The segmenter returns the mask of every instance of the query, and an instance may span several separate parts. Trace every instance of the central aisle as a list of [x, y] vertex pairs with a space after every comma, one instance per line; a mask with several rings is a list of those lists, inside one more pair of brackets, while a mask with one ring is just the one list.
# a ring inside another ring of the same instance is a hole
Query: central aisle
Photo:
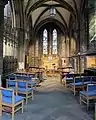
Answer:
[[37, 93], [36, 91], [34, 99], [33, 101], [29, 100], [28, 104], [25, 107], [25, 109], [24, 114], [17, 113], [15, 117], [15, 120], [92, 120], [87, 113], [84, 112], [79, 104], [79, 102], [74, 98], [73, 94], [66, 90], [64, 90], [64, 86], [59, 83], [59, 77], [49, 77], [48, 79], [43, 82], [42, 82], [40, 87], [37, 88]]
[[64, 86], [59, 83], [59, 77], [49, 77], [48, 79], [41, 83], [41, 87], [38, 88], [38, 92], [36, 94], [33, 102], [32, 103], [28, 103], [28, 105], [24, 116], [25, 116], [26, 119], [23, 120], [92, 120], [88, 115], [87, 113], [83, 112], [83, 109], [82, 111], [81, 107], [78, 102], [71, 93], [65, 90], [64, 91]]

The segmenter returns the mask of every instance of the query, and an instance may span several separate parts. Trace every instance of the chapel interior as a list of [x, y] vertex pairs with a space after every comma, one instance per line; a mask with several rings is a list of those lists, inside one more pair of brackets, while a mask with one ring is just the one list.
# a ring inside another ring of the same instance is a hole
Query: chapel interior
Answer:
[[[2, 117], [2, 120], [8, 119], [9, 120], [13, 120], [18, 119], [25, 120], [36, 120], [40, 118], [40, 120], [76, 120], [95, 120], [96, 118], [96, 92], [95, 94], [96, 88], [96, 0], [0, 0], [0, 117]], [[76, 111], [80, 111], [80, 114], [75, 113], [71, 110], [72, 113], [68, 115], [70, 107], [69, 106], [68, 113], [64, 112], [68, 109], [63, 107], [62, 109], [63, 101], [60, 102], [61, 99], [64, 100], [64, 105], [68, 105], [74, 107], [74, 104], [80, 106], [74, 108], [74, 112]], [[51, 107], [54, 103], [56, 105], [51, 109], [60, 108], [60, 111], [56, 113], [56, 110], [53, 115], [49, 111], [47, 104]], [[45, 113], [41, 113], [39, 117], [38, 112], [34, 113], [35, 108], [40, 112], [40, 105], [46, 108]], [[11, 102], [6, 94], [10, 96], [8, 92], [11, 90], [12, 94], [12, 100]], [[17, 103], [14, 102], [16, 98], [13, 96], [18, 96], [19, 102]], [[14, 113], [17, 111], [22, 108], [22, 113]], [[23, 105], [17, 109], [13, 106], [19, 105]], [[12, 114], [12, 119], [10, 114], [6, 115], [6, 111]], [[21, 94], [25, 95], [25, 98], [21, 97]], [[28, 100], [31, 96], [32, 98], [31, 102]], [[51, 98], [51, 93], [55, 98]], [[43, 100], [44, 105], [41, 104]], [[66, 103], [71, 100], [72, 102]], [[88, 102], [91, 101], [92, 105]], [[46, 116], [47, 112], [50, 113]], [[21, 80], [23, 84], [21, 86]], [[58, 114], [58, 117], [54, 116]], [[24, 86], [25, 82], [26, 84], [24, 88]], [[62, 91], [64, 93], [61, 95]], [[34, 92], [34, 97], [32, 96]], [[36, 107], [32, 106], [37, 105]], [[23, 87], [23, 91], [21, 90]], [[63, 112], [65, 115], [64, 117]], [[76, 100], [76, 102], [73, 101]]]

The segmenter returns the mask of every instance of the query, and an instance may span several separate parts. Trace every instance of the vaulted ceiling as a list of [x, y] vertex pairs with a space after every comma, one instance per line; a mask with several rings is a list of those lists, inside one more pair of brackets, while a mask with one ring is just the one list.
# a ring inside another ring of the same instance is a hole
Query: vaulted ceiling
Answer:
[[54, 6], [56, 10], [56, 15], [54, 18], [50, 18], [53, 19], [59, 22], [66, 28], [70, 27], [69, 26], [70, 18], [72, 16], [76, 17], [78, 13], [79, 7], [80, 9], [80, 5], [82, 1], [83, 0], [24, 0], [24, 5], [26, 18], [29, 18], [31, 15], [32, 20], [32, 24], [34, 28], [35, 27], [41, 22], [47, 19], [50, 19], [49, 10], [51, 6]]

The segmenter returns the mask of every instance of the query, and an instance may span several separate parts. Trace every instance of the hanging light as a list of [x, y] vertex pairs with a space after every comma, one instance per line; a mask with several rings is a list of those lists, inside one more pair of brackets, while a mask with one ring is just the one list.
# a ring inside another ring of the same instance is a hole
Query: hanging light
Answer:
[[51, 6], [49, 10], [50, 13], [50, 17], [54, 17], [56, 14], [56, 10], [53, 4], [53, 0], [50, 2], [52, 2]]
[[54, 6], [51, 6], [49, 11], [50, 13], [50, 17], [54, 17], [56, 14], [56, 10]]

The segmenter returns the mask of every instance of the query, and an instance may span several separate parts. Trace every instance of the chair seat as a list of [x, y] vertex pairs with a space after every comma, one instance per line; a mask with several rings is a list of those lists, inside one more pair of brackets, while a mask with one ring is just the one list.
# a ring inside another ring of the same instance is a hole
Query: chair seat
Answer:
[[11, 87], [13, 86], [9, 87], [8, 88], [16, 90], [16, 87]]
[[29, 80], [28, 84], [32, 85], [36, 85], [36, 82], [30, 82]]
[[87, 94], [87, 91], [80, 91], [80, 95], [81, 94], [86, 97], [87, 97], [88, 94], [89, 97], [96, 96], [96, 91], [89, 91]]
[[92, 84], [96, 84], [96, 81], [92, 81]]
[[27, 88], [29, 89], [23, 88], [18, 88], [17, 91], [20, 92], [28, 92], [26, 91], [30, 92], [34, 89], [30, 88]]
[[[12, 98], [10, 97], [2, 96], [2, 102], [8, 104], [12, 104]], [[25, 99], [23, 98], [25, 97], [20, 96], [14, 96], [14, 104], [15, 104]]]
[[37, 78], [31, 78], [31, 80], [40, 80]]
[[66, 78], [66, 80], [73, 80], [73, 78]]
[[[69, 83], [70, 86], [82, 86], [82, 82], [78, 82], [76, 83]], [[90, 83], [91, 82], [84, 82], [84, 85], [86, 85]]]

